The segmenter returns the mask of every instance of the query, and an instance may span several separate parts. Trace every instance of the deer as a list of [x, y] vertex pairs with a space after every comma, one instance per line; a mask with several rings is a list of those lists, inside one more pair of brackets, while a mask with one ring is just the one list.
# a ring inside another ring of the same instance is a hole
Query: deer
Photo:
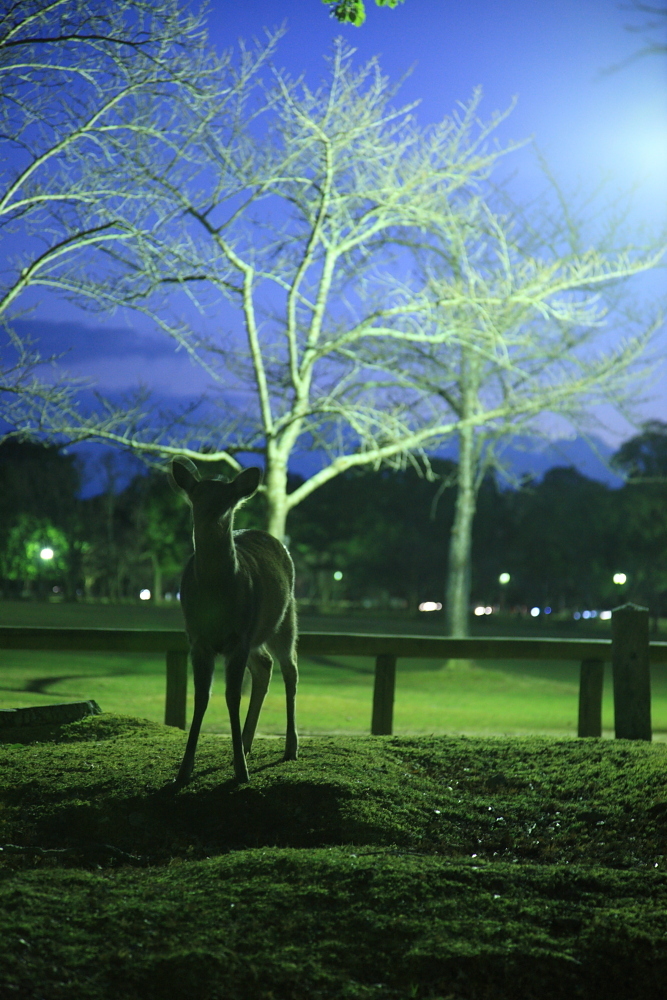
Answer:
[[[233, 530], [234, 511], [258, 490], [262, 470], [250, 466], [228, 481], [222, 477], [201, 478], [194, 463], [181, 457], [171, 463], [172, 479], [192, 507], [194, 551], [183, 571], [180, 598], [190, 649], [194, 681], [194, 711], [185, 751], [173, 788], [176, 792], [191, 780], [199, 734], [210, 697], [216, 655], [223, 655], [226, 667], [226, 699], [230, 722], [235, 780], [241, 784], [249, 781], [246, 756], [251, 750], [257, 724], [271, 676], [274, 656], [279, 662], [285, 684], [287, 719], [284, 761], [297, 759], [298, 739], [295, 722], [295, 706], [298, 675], [296, 651], [297, 627], [293, 562], [284, 544], [262, 529]], [[242, 732], [240, 722], [240, 701], [246, 666], [252, 677], [250, 700]]]

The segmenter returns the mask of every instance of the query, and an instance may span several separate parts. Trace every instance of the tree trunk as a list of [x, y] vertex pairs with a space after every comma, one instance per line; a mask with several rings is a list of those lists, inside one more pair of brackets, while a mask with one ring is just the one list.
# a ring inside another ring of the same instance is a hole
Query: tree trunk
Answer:
[[153, 601], [156, 603], [161, 603], [163, 599], [163, 582], [162, 569], [157, 555], [152, 551], [149, 553], [152, 564], [153, 574]]
[[454, 520], [450, 540], [445, 612], [447, 633], [454, 637], [466, 637], [469, 633], [469, 610], [471, 570], [472, 527], [476, 506], [476, 454], [474, 429], [467, 427], [460, 431], [457, 491]]
[[266, 473], [267, 529], [266, 531], [284, 543], [286, 520], [288, 511], [287, 502], [287, 465], [269, 457], [268, 465]]
[[70, 542], [67, 554], [66, 565], [64, 595], [65, 602], [74, 602], [78, 600], [78, 585], [82, 575], [82, 552], [80, 546]]

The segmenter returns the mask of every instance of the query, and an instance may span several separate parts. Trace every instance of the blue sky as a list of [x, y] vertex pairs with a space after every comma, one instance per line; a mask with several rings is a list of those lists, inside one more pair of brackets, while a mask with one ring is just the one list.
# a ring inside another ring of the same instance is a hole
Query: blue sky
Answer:
[[[610, 74], [604, 70], [629, 58], [642, 44], [642, 36], [624, 28], [643, 19], [611, 0], [431, 0], [408, 0], [397, 9], [378, 8], [368, 0], [366, 25], [359, 29], [337, 23], [318, 0], [287, 0], [283, 2], [219, 0], [211, 5], [209, 20], [211, 39], [220, 50], [234, 46], [238, 39], [262, 38], [265, 30], [285, 24], [288, 31], [279, 46], [275, 62], [295, 75], [305, 72], [313, 81], [325, 72], [323, 59], [336, 35], [343, 35], [356, 49], [360, 61], [379, 54], [384, 72], [394, 81], [411, 70], [399, 94], [403, 101], [421, 100], [416, 115], [423, 124], [440, 119], [470, 98], [475, 86], [483, 87], [482, 117], [487, 118], [517, 97], [517, 107], [499, 132], [501, 140], [533, 138], [565, 190], [592, 189], [605, 178], [609, 197], [632, 190], [631, 226], [656, 230], [667, 222], [667, 55], [639, 59]], [[79, 311], [75, 306], [42, 295], [28, 327], [39, 334], [50, 351], [72, 346], [66, 366], [74, 375], [94, 378], [102, 391], [119, 391], [143, 380], [160, 393], [181, 402], [204, 387], [201, 374], [159, 334], [131, 315], [106, 318]], [[516, 171], [512, 184], [516, 197], [531, 197], [542, 183], [532, 152], [525, 150], [506, 162]], [[643, 414], [667, 420], [667, 377], [663, 373]], [[642, 294], [653, 299], [665, 294], [665, 270], [642, 283]]]
[[384, 71], [394, 80], [412, 70], [400, 93], [406, 101], [421, 100], [417, 115], [424, 124], [443, 117], [481, 85], [486, 113], [507, 107], [515, 96], [519, 104], [503, 129], [503, 137], [521, 139], [532, 135], [558, 175], [571, 182], [593, 183], [610, 173], [610, 183], [625, 189], [641, 181], [637, 199], [637, 213], [653, 221], [658, 201], [665, 217], [667, 202], [667, 57], [642, 58], [615, 73], [605, 74], [603, 70], [630, 57], [641, 45], [641, 36], [626, 31], [625, 25], [642, 23], [642, 18], [610, 0], [465, 0], [409, 0], [394, 10], [367, 5], [367, 21], [362, 28], [338, 24], [316, 0], [292, 0], [282, 4], [256, 0], [243, 3], [216, 3], [210, 17], [211, 34], [217, 45], [225, 49], [239, 38], [262, 37], [263, 28], [279, 26], [282, 13], [288, 29], [276, 60], [296, 73], [321, 74], [323, 57], [338, 34], [350, 40], [362, 60], [379, 54]]

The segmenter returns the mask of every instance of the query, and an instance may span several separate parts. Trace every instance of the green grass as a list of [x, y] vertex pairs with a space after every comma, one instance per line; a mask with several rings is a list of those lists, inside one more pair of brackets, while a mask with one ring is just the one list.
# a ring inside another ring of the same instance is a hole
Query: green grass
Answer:
[[[574, 739], [579, 666], [569, 663], [399, 661], [394, 737], [364, 737], [370, 722], [372, 662], [361, 658], [302, 658], [298, 707], [301, 733], [328, 734], [302, 740], [299, 761], [283, 763], [281, 740], [258, 738], [249, 759], [250, 785], [234, 783], [222, 685], [219, 681], [201, 736], [192, 784], [174, 796], [168, 789], [184, 750], [185, 733], [160, 725], [164, 708], [163, 657], [0, 651], [0, 708], [96, 698], [106, 714], [25, 734], [30, 743], [0, 745], [0, 996], [22, 1000], [431, 1000], [663, 1000], [667, 978], [667, 746], [663, 743]], [[0, 606], [0, 623], [178, 628], [173, 609]], [[260, 724], [262, 734], [283, 734], [283, 686], [276, 676]], [[667, 731], [667, 673], [653, 671], [653, 722]], [[606, 677], [605, 726], [611, 727], [611, 685]]]
[[[479, 733], [488, 735], [546, 733], [576, 737], [578, 693], [578, 664], [563, 662], [535, 664], [525, 661], [504, 661], [475, 665], [465, 661], [399, 660], [393, 730], [399, 734]], [[163, 656], [0, 650], [0, 709], [94, 698], [105, 711], [136, 715], [158, 723], [164, 720], [165, 668]], [[301, 679], [298, 696], [298, 721], [302, 734], [364, 734], [370, 731], [373, 673], [371, 658], [345, 657], [309, 659], [300, 658]], [[282, 678], [276, 669], [261, 715], [259, 733], [276, 736], [284, 732], [285, 714]], [[667, 732], [667, 670], [661, 666], [653, 669], [652, 712], [655, 739], [664, 739]], [[216, 682], [204, 725], [205, 733], [229, 733], [225, 701], [223, 667], [219, 662]], [[602, 719], [607, 737], [613, 735], [612, 677], [607, 669]], [[192, 682], [188, 688], [188, 720], [192, 710]]]
[[190, 1000], [514, 1000], [660, 1000], [667, 974], [667, 787], [667, 746], [636, 742], [530, 738], [398, 737], [305, 739], [299, 761], [284, 763], [275, 740], [259, 740], [250, 758], [251, 783], [242, 787], [233, 782], [229, 739], [203, 735], [192, 784], [173, 797], [163, 791], [183, 752], [184, 733], [139, 720], [102, 714], [42, 735], [43, 743], [0, 747], [0, 979], [6, 996], [27, 1000]]
[[[483, 661], [473, 665], [470, 661], [402, 660], [398, 662], [394, 730], [398, 734], [446, 734], [523, 735], [540, 733], [576, 737], [579, 664], [571, 662]], [[138, 716], [158, 723], [164, 720], [165, 664], [162, 656], [0, 650], [0, 709], [94, 698], [105, 711]], [[302, 734], [367, 734], [370, 729], [373, 676], [373, 659], [357, 657], [299, 658], [301, 680], [298, 696], [298, 724]], [[165, 606], [0, 602], [0, 624], [100, 627], [183, 628], [180, 607]], [[284, 733], [285, 713], [282, 679], [277, 669], [260, 718], [259, 733], [266, 736]], [[655, 740], [667, 739], [667, 666], [654, 667], [652, 679], [652, 717]], [[214, 692], [204, 723], [204, 733], [229, 734], [222, 664], [219, 660]], [[603, 711], [604, 736], [613, 737], [613, 705], [610, 669], [606, 671]], [[192, 684], [189, 680], [187, 720], [192, 713]], [[386, 628], [406, 629], [410, 623], [387, 622]], [[325, 628], [334, 631], [339, 627], [333, 618]], [[594, 635], [599, 624], [584, 623]], [[354, 624], [356, 631], [364, 631], [364, 621]], [[304, 627], [313, 628], [312, 622], [304, 618]]]

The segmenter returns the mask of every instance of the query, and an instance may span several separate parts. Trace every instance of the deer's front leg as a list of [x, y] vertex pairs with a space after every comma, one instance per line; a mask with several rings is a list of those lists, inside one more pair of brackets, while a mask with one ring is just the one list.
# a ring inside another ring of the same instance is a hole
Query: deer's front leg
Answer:
[[215, 655], [212, 649], [195, 643], [191, 649], [194, 683], [194, 711], [185, 753], [175, 783], [176, 789], [180, 788], [189, 782], [193, 770], [196, 748], [203, 718], [208, 705], [214, 669]]
[[240, 709], [241, 693], [243, 678], [250, 650], [243, 648], [237, 648], [227, 660], [226, 669], [226, 699], [229, 715], [232, 741], [234, 769], [236, 779], [240, 784], [249, 782], [249, 777], [243, 744], [240, 720]]

